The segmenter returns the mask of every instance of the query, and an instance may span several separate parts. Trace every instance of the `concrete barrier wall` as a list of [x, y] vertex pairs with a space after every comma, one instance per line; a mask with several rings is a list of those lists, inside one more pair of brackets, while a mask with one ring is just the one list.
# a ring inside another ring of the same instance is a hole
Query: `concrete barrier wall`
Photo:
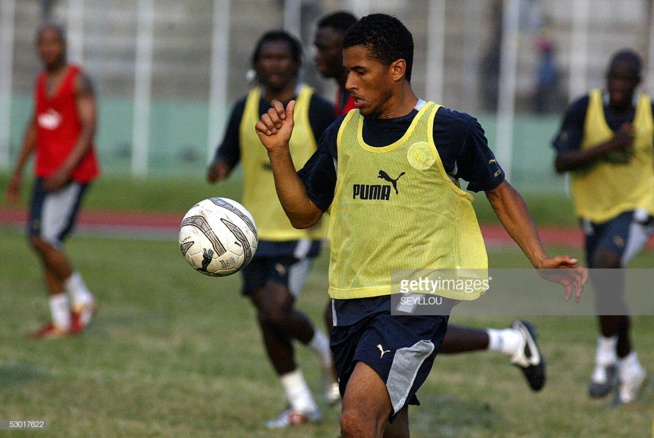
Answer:
[[[208, 156], [207, 143], [208, 103], [204, 101], [162, 100], [153, 100], [150, 116], [150, 140], [148, 160], [148, 173], [158, 175], [177, 175], [196, 174], [203, 176], [206, 168]], [[563, 177], [555, 175], [552, 167], [553, 153], [551, 142], [559, 126], [559, 116], [517, 115], [513, 133], [514, 145], [511, 183], [522, 191], [561, 193], [565, 186]], [[99, 103], [99, 130], [97, 138], [97, 145], [104, 172], [108, 174], [129, 174], [131, 167], [133, 119], [133, 101], [126, 99], [100, 98]], [[13, 99], [11, 123], [12, 128], [10, 159], [13, 164], [21, 142], [23, 131], [21, 127], [25, 125], [31, 111], [31, 96], [17, 94]], [[491, 148], [495, 148], [496, 116], [483, 114], [476, 116], [484, 128]], [[229, 114], [230, 107], [224, 113]]]

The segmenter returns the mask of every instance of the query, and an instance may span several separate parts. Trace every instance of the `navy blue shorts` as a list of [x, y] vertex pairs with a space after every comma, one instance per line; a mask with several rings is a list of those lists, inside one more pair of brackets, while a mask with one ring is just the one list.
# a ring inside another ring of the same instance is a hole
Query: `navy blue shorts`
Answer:
[[243, 280], [242, 294], [246, 295], [264, 287], [269, 282], [280, 284], [287, 288], [297, 299], [312, 266], [312, 261], [320, 252], [322, 242], [304, 239], [303, 240], [282, 242], [260, 241], [255, 255], [251, 261], [241, 272]]
[[600, 249], [609, 251], [620, 258], [620, 267], [625, 267], [629, 262], [646, 244], [652, 232], [652, 218], [646, 211], [627, 211], [608, 221], [600, 224], [594, 223], [587, 220], [582, 220], [582, 226], [584, 230], [586, 242], [585, 247], [588, 266], [592, 268], [589, 272], [591, 282], [594, 286], [596, 299], [596, 309], [598, 315], [629, 315], [629, 311], [625, 297], [625, 272], [620, 269], [597, 269], [595, 255]]
[[419, 405], [416, 394], [429, 374], [446, 332], [449, 316], [415, 316], [393, 315], [388, 312], [369, 315], [355, 324], [348, 326], [336, 326], [331, 333], [331, 346], [339, 379], [341, 396], [345, 393], [346, 386], [357, 362], [361, 361], [373, 368], [386, 384], [393, 408], [392, 418], [407, 404]]
[[594, 268], [594, 256], [596, 251], [601, 248], [607, 249], [619, 257], [622, 267], [626, 266], [633, 257], [643, 248], [652, 232], [653, 218], [643, 211], [627, 211], [604, 223], [598, 224], [582, 219], [582, 225], [585, 235], [585, 255], [589, 267]]
[[71, 232], [75, 224], [83, 196], [89, 185], [72, 181], [56, 192], [47, 192], [43, 190], [44, 178], [37, 178], [34, 183], [30, 207], [30, 213], [28, 225], [29, 236], [38, 236], [56, 247], [60, 246], [63, 241]]

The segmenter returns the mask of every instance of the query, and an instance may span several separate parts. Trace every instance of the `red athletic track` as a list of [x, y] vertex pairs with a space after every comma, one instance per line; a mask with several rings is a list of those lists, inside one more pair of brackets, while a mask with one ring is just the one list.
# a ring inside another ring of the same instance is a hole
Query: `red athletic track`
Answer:
[[[176, 238], [179, 225], [183, 214], [144, 212], [140, 213], [92, 210], [86, 209], [81, 212], [77, 227], [79, 231], [102, 234], [121, 235], [119, 234], [148, 237], [167, 237]], [[548, 226], [539, 228], [539, 232], [542, 242], [547, 245], [553, 245], [578, 249], [582, 247], [583, 241], [581, 231], [575, 227], [564, 227]], [[482, 233], [488, 246], [492, 248], [517, 246], [508, 235], [501, 225], [482, 225]], [[0, 226], [10, 226], [23, 227], [26, 221], [27, 213], [24, 208], [6, 208], [0, 207]], [[650, 239], [647, 245], [648, 249], [654, 249], [654, 239]]]

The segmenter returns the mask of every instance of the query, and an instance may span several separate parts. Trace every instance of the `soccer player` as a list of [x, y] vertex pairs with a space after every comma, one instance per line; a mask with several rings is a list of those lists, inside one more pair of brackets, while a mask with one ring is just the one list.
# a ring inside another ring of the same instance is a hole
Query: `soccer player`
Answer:
[[[449, 325], [439, 353], [449, 354], [488, 350], [508, 355], [511, 363], [521, 369], [531, 389], [537, 391], [542, 389], [546, 380], [546, 364], [536, 341], [536, 332], [531, 322], [518, 320], [508, 329], [480, 329]], [[354, 99], [346, 87], [348, 72], [343, 66], [343, 56], [342, 41], [348, 29], [357, 22], [357, 17], [346, 11], [337, 11], [324, 16], [318, 21], [313, 42], [315, 49], [314, 61], [319, 72], [324, 78], [334, 80], [338, 86], [335, 101], [336, 117], [346, 114], [355, 107]], [[333, 325], [331, 299], [325, 309], [325, 324], [330, 332]], [[331, 398], [339, 397], [337, 384], [335, 385]]]
[[326, 79], [333, 79], [338, 85], [335, 101], [335, 109], [337, 117], [344, 114], [355, 108], [354, 100], [345, 86], [347, 78], [347, 70], [343, 67], [342, 42], [344, 35], [351, 26], [357, 22], [357, 18], [351, 13], [344, 11], [338, 11], [324, 16], [318, 21], [314, 37], [313, 44], [315, 48], [314, 62], [319, 73]]
[[[510, 185], [488, 147], [482, 129], [473, 117], [418, 98], [412, 90], [413, 36], [399, 20], [383, 13], [366, 16], [349, 29], [343, 40], [344, 65], [348, 71], [346, 86], [354, 98], [356, 109], [341, 117], [325, 131], [318, 150], [298, 173], [295, 169], [288, 142], [295, 124], [295, 101], [286, 104], [277, 101], [255, 126], [272, 166], [278, 197], [295, 228], [311, 228], [330, 207], [330, 292], [333, 302], [335, 324], [331, 339], [343, 400], [340, 422], [342, 436], [409, 436], [408, 404], [417, 404], [416, 393], [428, 375], [447, 328], [448, 315], [391, 315], [391, 269], [487, 268], [486, 249], [471, 204], [472, 196], [458, 187], [457, 178], [467, 178], [471, 190], [484, 190], [502, 223], [536, 268], [559, 268], [548, 273], [566, 286], [566, 297], [580, 297], [586, 273], [570, 256], [547, 256], [523, 199]], [[394, 189], [387, 188], [388, 196], [356, 196], [368, 186], [379, 184], [380, 170], [394, 181]], [[455, 294], [442, 300], [453, 305], [460, 297]]]
[[297, 128], [290, 142], [291, 151], [298, 165], [303, 164], [316, 150], [317, 141], [335, 118], [331, 103], [317, 95], [312, 88], [298, 82], [302, 61], [302, 50], [300, 42], [285, 31], [269, 31], [260, 38], [253, 53], [252, 63], [259, 85], [234, 104], [225, 135], [208, 170], [208, 179], [211, 183], [224, 180], [240, 161], [243, 166], [244, 190], [243, 204], [251, 213], [258, 227], [259, 241], [257, 252], [251, 262], [242, 270], [243, 294], [248, 297], [256, 309], [266, 351], [274, 369], [279, 376], [291, 408], [266, 424], [271, 428], [281, 428], [320, 420], [321, 415], [301, 371], [295, 361], [293, 341], [297, 340], [317, 353], [323, 370], [326, 389], [332, 387], [335, 378], [331, 373], [333, 362], [327, 337], [302, 313], [294, 307], [312, 263], [312, 259], [318, 255], [324, 235], [319, 224], [312, 230], [297, 230], [291, 226], [275, 193], [272, 170], [254, 128], [261, 115], [269, 109], [272, 101], [288, 102], [294, 100], [298, 108]]
[[634, 94], [641, 81], [641, 57], [632, 50], [621, 50], [613, 55], [608, 66], [605, 89], [595, 89], [570, 104], [564, 116], [560, 130], [552, 143], [556, 150], [555, 165], [557, 173], [570, 172], [575, 209], [585, 236], [585, 254], [591, 271], [590, 277], [597, 292], [599, 335], [589, 393], [590, 397], [604, 397], [620, 382], [615, 398], [615, 403], [630, 403], [636, 399], [646, 380], [646, 371], [639, 362], [630, 337], [630, 318], [625, 302], [621, 270], [642, 249], [651, 233], [654, 210], [653, 136], [654, 132], [653, 108], [650, 97], [644, 94], [636, 99]]
[[7, 189], [8, 200], [13, 203], [20, 199], [22, 171], [31, 155], [35, 154], [35, 178], [29, 214], [29, 233], [31, 245], [42, 262], [52, 321], [31, 335], [38, 338], [59, 338], [82, 332], [87, 326], [96, 310], [96, 301], [83, 280], [79, 272], [75, 271], [63, 248], [63, 243], [74, 227], [83, 196], [89, 185], [99, 175], [99, 167], [93, 144], [97, 121], [96, 99], [90, 78], [79, 66], [67, 63], [65, 34], [62, 27], [52, 24], [44, 24], [38, 30], [36, 39], [38, 52], [44, 68], [37, 78], [34, 96], [34, 112], [26, 128], [20, 152]]

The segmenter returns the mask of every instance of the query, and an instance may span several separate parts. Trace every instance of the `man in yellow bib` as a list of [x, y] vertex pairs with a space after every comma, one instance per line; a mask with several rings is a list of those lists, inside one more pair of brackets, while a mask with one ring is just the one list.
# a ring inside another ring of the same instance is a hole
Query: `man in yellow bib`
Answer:
[[333, 362], [327, 338], [306, 315], [294, 307], [314, 258], [318, 255], [324, 235], [318, 226], [313, 231], [292, 228], [276, 196], [270, 163], [253, 128], [272, 100], [297, 102], [297, 126], [290, 143], [291, 152], [299, 167], [315, 152], [318, 139], [334, 119], [332, 104], [314, 93], [313, 89], [298, 82], [302, 58], [302, 47], [297, 39], [285, 31], [269, 31], [261, 37], [254, 51], [252, 63], [259, 85], [235, 103], [223, 140], [209, 169], [207, 177], [210, 182], [223, 181], [240, 161], [243, 168], [244, 192], [243, 204], [252, 214], [258, 227], [259, 243], [254, 259], [241, 271], [243, 280], [243, 294], [249, 298], [257, 311], [257, 317], [267, 354], [280, 379], [290, 406], [278, 417], [267, 422], [268, 428], [281, 428], [320, 421], [321, 415], [302, 373], [295, 360], [293, 341], [298, 341], [312, 350], [318, 355], [323, 371], [327, 402], [336, 403], [331, 389], [335, 382], [333, 375]]
[[572, 103], [567, 110], [560, 130], [553, 143], [556, 150], [555, 167], [558, 173], [571, 172], [571, 186], [576, 212], [585, 235], [585, 250], [588, 266], [592, 268], [590, 277], [597, 292], [598, 314], [600, 334], [596, 352], [595, 367], [589, 388], [589, 396], [604, 397], [620, 382], [614, 403], [629, 403], [634, 401], [646, 381], [646, 373], [632, 347], [630, 336], [630, 316], [624, 300], [622, 273], [616, 269], [624, 268], [643, 247], [651, 234], [654, 209], [654, 153], [653, 149], [654, 127], [651, 97], [643, 94], [635, 101], [634, 93], [641, 80], [641, 57], [633, 50], [622, 50], [613, 55], [608, 68], [606, 90], [596, 89]]
[[[428, 375], [447, 328], [448, 315], [391, 315], [391, 271], [399, 269], [431, 269], [486, 268], [486, 251], [471, 203], [472, 196], [458, 187], [458, 178], [469, 180], [472, 190], [484, 190], [503, 224], [536, 268], [567, 268], [579, 274], [566, 287], [568, 296], [579, 297], [585, 281], [583, 270], [577, 268], [577, 261], [569, 256], [548, 257], [521, 196], [504, 180], [504, 175], [488, 147], [481, 128], [474, 118], [419, 99], [412, 90], [413, 36], [398, 19], [383, 14], [372, 14], [357, 21], [343, 38], [343, 62], [348, 71], [346, 87], [355, 100], [355, 109], [340, 118], [326, 130], [317, 151], [298, 174], [287, 144], [293, 130], [295, 103], [272, 102], [274, 106], [255, 126], [270, 158], [278, 196], [292, 224], [300, 229], [310, 227], [330, 208], [330, 287], [335, 322], [331, 340], [343, 401], [340, 423], [342, 437], [362, 436], [389, 437], [409, 436], [408, 404], [418, 404], [416, 393]], [[447, 294], [443, 301], [453, 305], [457, 299], [475, 298]]]

